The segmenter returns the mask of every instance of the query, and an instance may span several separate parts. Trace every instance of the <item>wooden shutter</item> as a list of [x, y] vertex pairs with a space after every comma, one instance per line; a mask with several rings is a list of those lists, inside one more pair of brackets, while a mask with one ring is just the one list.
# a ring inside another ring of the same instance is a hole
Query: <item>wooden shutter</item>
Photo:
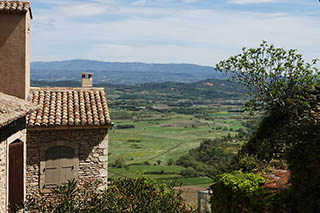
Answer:
[[52, 188], [68, 182], [69, 179], [73, 179], [74, 178], [74, 174], [73, 170], [75, 165], [74, 166], [75, 161], [74, 157], [74, 151], [72, 148], [64, 146], [58, 146], [48, 149], [46, 152], [46, 157], [45, 180], [45, 188]]
[[70, 180], [74, 178], [74, 162], [74, 151], [72, 148], [66, 147], [62, 147], [64, 148], [60, 150], [61, 155], [60, 166], [61, 166], [60, 173], [60, 184], [68, 183], [68, 180]]
[[59, 158], [59, 153], [56, 146], [52, 148], [47, 150], [46, 153], [46, 158], [45, 177], [45, 188], [51, 188], [55, 187], [59, 185], [59, 169], [60, 165]]
[[9, 145], [9, 206], [13, 206], [18, 203], [23, 201], [24, 191], [23, 178], [24, 170], [23, 163], [24, 165], [23, 158], [23, 142], [17, 140], [17, 141]]

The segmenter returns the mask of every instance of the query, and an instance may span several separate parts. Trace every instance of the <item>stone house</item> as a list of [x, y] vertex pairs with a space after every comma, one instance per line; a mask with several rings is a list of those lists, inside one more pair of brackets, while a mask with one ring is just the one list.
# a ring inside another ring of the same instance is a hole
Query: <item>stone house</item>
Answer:
[[80, 182], [93, 179], [99, 180], [102, 187], [106, 187], [107, 182], [108, 150], [108, 130], [112, 125], [110, 118], [104, 88], [92, 88], [92, 73], [82, 73], [82, 87], [76, 88], [30, 88], [30, 20], [32, 16], [29, 2], [7, 2], [0, 1], [0, 80], [0, 91], [30, 101], [39, 107], [29, 114], [26, 119], [27, 130], [26, 149], [26, 175], [25, 186], [26, 195], [38, 195], [49, 192], [51, 188], [65, 183], [70, 179], [75, 179]]
[[[108, 130], [111, 126], [111, 122], [107, 105], [105, 93], [103, 88], [93, 88], [87, 84], [88, 87], [76, 88], [30, 88], [30, 99], [34, 104], [39, 106], [38, 110], [32, 112], [27, 119], [27, 177], [26, 186], [27, 194], [36, 194], [48, 192], [51, 188], [67, 182], [68, 179], [74, 179], [82, 181], [88, 180], [93, 177], [101, 182], [106, 186], [107, 182]], [[88, 78], [83, 77], [83, 86]]]
[[8, 206], [24, 200], [25, 193], [26, 171], [25, 169], [26, 165], [26, 114], [37, 108], [26, 101], [0, 92], [0, 212], [7, 212]]

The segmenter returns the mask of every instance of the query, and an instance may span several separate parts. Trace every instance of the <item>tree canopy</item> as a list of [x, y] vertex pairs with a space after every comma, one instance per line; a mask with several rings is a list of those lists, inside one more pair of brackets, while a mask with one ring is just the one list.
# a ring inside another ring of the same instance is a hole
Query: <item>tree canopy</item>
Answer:
[[320, 212], [320, 172], [320, 159], [319, 155], [320, 151], [320, 129], [319, 125], [320, 117], [320, 71], [317, 65], [318, 59], [315, 59], [310, 62], [305, 62], [301, 54], [297, 54], [297, 50], [292, 49], [287, 51], [282, 48], [277, 48], [263, 41], [258, 48], [242, 49], [242, 53], [231, 57], [226, 60], [220, 62], [215, 66], [219, 70], [228, 73], [233, 80], [241, 83], [250, 90], [250, 100], [246, 103], [245, 108], [251, 112], [258, 111], [262, 111], [266, 112], [257, 130], [245, 145], [241, 148], [241, 154], [248, 154], [256, 156], [258, 159], [269, 161], [275, 158], [286, 160], [291, 171], [290, 182], [291, 184], [288, 193], [283, 193], [285, 205], [289, 212]]
[[315, 85], [319, 84], [320, 78], [320, 72], [316, 65], [318, 59], [315, 59], [310, 62], [305, 62], [301, 54], [297, 54], [297, 50], [293, 49], [287, 51], [281, 48], [277, 48], [273, 45], [263, 41], [258, 48], [243, 48], [241, 53], [231, 57], [226, 60], [220, 62], [216, 65], [216, 69], [231, 74], [231, 79], [241, 83], [249, 89], [251, 98], [245, 105], [246, 109], [250, 111], [264, 110], [271, 111], [275, 109], [291, 109], [294, 111], [298, 110], [296, 107], [309, 104], [304, 93], [306, 91], [312, 90]]

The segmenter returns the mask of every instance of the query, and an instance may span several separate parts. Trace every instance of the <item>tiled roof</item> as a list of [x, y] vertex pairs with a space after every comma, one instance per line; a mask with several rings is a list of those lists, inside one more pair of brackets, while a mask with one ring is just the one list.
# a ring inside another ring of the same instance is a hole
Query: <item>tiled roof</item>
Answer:
[[0, 1], [0, 14], [3, 13], [8, 13], [23, 14], [28, 13], [26, 12], [30, 11], [30, 15], [31, 15], [31, 11], [30, 4], [29, 2], [19, 1]]
[[2, 127], [6, 125], [15, 120], [24, 116], [31, 111], [35, 109], [36, 109], [36, 107], [30, 103], [22, 99], [20, 99], [16, 97], [8, 95], [5, 94], [0, 92], [0, 127]]
[[32, 102], [40, 107], [37, 111], [32, 112], [27, 119], [27, 123], [29, 127], [38, 127], [61, 126], [110, 126], [111, 124], [105, 93], [103, 88], [30, 88], [30, 98]]

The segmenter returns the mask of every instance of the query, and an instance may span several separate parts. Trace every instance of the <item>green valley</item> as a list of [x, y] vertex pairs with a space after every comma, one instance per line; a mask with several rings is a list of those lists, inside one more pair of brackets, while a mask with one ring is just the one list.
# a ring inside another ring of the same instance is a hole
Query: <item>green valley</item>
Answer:
[[[208, 79], [208, 80], [191, 83], [178, 83], [174, 82], [139, 84], [135, 85], [122, 85], [100, 84], [94, 86], [105, 87], [111, 116], [114, 125], [109, 135], [109, 179], [113, 180], [121, 176], [134, 177], [143, 173], [147, 176], [155, 179], [159, 182], [177, 182], [183, 185], [190, 185], [207, 186], [212, 183], [212, 179], [202, 172], [190, 173], [190, 169], [176, 164], [180, 157], [188, 154], [189, 150], [196, 148], [205, 140], [212, 140], [223, 137], [233, 139], [232, 141], [223, 144], [223, 148], [228, 155], [232, 156], [236, 154], [242, 143], [238, 138], [246, 134], [252, 125], [247, 114], [242, 112], [242, 106], [246, 97], [247, 91], [238, 84], [224, 80]], [[33, 81], [33, 86], [77, 86], [80, 82], [65, 81], [55, 82]]]

